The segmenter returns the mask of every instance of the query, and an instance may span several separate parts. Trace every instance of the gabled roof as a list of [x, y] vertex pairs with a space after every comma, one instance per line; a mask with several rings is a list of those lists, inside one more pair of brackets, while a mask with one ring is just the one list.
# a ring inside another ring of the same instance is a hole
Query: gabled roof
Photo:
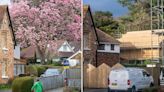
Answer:
[[87, 14], [87, 12], [89, 12], [91, 20], [93, 24], [92, 26], [93, 26], [95, 34], [96, 34], [96, 41], [99, 43], [98, 37], [95, 25], [93, 19], [93, 18], [90, 7], [89, 5], [83, 5], [83, 21]]
[[14, 48], [16, 44], [16, 42], [14, 32], [11, 20], [9, 12], [8, 6], [4, 5], [0, 5], [0, 29], [2, 24], [3, 18], [5, 13], [7, 13], [9, 21], [9, 27], [11, 28], [12, 34], [14, 36], [12, 36], [14, 44]]
[[97, 28], [96, 30], [98, 35], [99, 42], [103, 42], [116, 44], [120, 44], [120, 42], [111, 36]]

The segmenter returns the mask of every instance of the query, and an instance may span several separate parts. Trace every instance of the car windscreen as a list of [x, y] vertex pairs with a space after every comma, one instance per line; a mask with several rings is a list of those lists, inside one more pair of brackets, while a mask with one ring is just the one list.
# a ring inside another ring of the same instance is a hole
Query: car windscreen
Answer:
[[59, 70], [55, 69], [50, 69], [46, 71], [45, 74], [48, 75], [59, 75], [60, 74]]

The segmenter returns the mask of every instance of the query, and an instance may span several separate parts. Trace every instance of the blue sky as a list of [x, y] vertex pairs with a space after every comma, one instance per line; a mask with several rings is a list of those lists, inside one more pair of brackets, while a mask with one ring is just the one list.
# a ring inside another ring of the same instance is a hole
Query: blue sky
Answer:
[[97, 11], [108, 11], [112, 12], [114, 17], [117, 17], [125, 15], [128, 13], [128, 9], [126, 7], [122, 7], [122, 6], [119, 2], [118, 4], [118, 0], [83, 0], [83, 3], [86, 4], [90, 5], [92, 12]]

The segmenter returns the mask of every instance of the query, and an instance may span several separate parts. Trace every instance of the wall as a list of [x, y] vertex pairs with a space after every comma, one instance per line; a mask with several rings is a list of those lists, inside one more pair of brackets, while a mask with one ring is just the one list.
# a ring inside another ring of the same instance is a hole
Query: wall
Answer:
[[96, 61], [95, 63], [96, 59], [96, 52], [97, 48], [96, 41], [96, 36], [93, 24], [90, 13], [88, 11], [84, 19], [84, 24], [83, 31], [84, 33], [89, 35], [89, 42], [88, 40], [89, 44], [89, 48], [88, 49], [84, 49], [84, 53], [83, 51], [84, 55], [83, 54], [84, 57], [84, 63], [88, 63], [86, 64], [90, 63], [94, 65], [96, 65]]
[[[1, 37], [2, 39], [2, 34], [3, 30], [5, 32], [7, 32], [7, 41], [6, 39], [7, 45], [6, 47], [8, 50], [6, 54], [3, 53], [2, 48], [3, 48], [1, 44], [0, 45], [0, 84], [3, 83], [7, 83], [8, 79], [13, 78], [14, 76], [14, 50], [13, 52], [14, 48], [14, 45], [12, 36], [12, 32], [9, 27], [8, 25], [9, 25], [7, 18], [7, 16], [3, 17], [6, 19], [7, 23], [8, 24], [2, 25], [1, 24], [0, 33], [0, 41], [2, 41]], [[7, 71], [6, 72], [6, 76], [9, 78], [2, 78], [2, 71], [1, 67], [2, 69], [2, 63], [4, 62], [8, 63], [7, 64], [7, 68], [6, 66]], [[4, 60], [5, 58], [5, 61]]]
[[98, 52], [98, 65], [101, 65], [103, 63], [108, 64], [106, 65], [112, 66], [119, 62], [119, 54], [115, 53], [117, 54], [110, 53], [100, 52]]

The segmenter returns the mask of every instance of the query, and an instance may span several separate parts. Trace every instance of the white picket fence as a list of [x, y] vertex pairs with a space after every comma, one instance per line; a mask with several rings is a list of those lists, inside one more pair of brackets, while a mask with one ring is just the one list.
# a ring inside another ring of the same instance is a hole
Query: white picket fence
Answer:
[[45, 77], [41, 77], [40, 80], [41, 81], [43, 85], [43, 89], [46, 90], [52, 89], [59, 88], [64, 86], [64, 79], [63, 75], [57, 75], [55, 76]]

